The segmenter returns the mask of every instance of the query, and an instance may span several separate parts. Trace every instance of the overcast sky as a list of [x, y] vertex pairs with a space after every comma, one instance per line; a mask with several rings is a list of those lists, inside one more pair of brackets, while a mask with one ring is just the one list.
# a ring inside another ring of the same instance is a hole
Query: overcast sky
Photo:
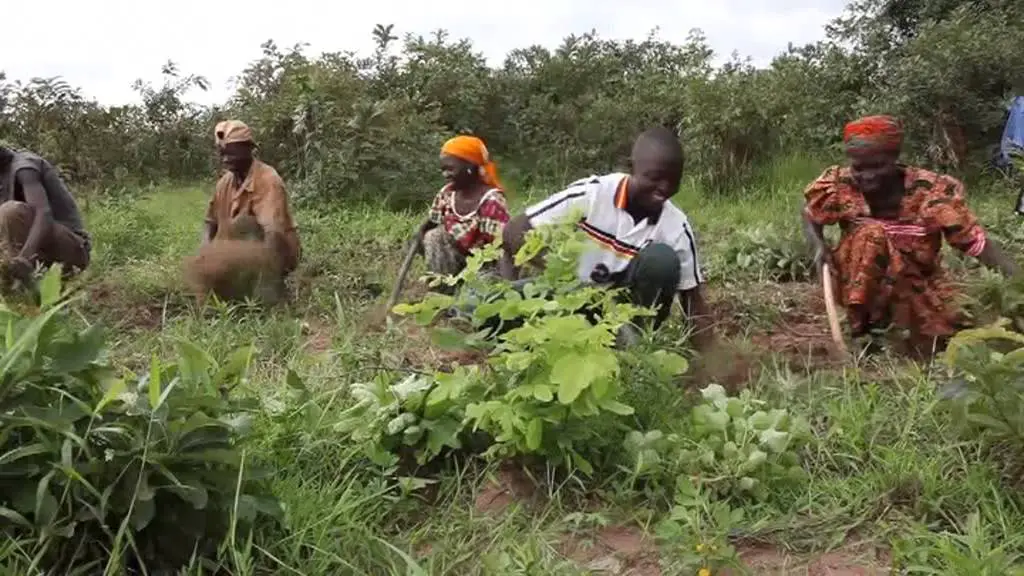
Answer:
[[372, 0], [368, 2], [316, 0], [221, 2], [206, 0], [177, 0], [169, 3], [150, 0], [37, 0], [30, 2], [7, 0], [3, 11], [4, 32], [0, 35], [0, 67], [10, 79], [61, 76], [104, 104], [120, 104], [138, 100], [131, 87], [136, 78], [159, 82], [161, 65], [170, 58], [186, 73], [204, 74], [213, 84], [210, 93], [192, 92], [192, 98], [205, 103], [225, 101], [231, 91], [231, 79], [260, 54], [260, 43], [273, 38], [282, 48], [300, 42], [309, 43], [309, 53], [354, 50], [367, 55], [372, 48], [371, 32], [374, 25], [392, 23], [399, 38], [408, 32], [427, 34], [440, 27], [448, 30], [453, 37], [468, 37], [492, 64], [499, 64], [510, 49], [536, 44], [555, 48], [564, 36], [596, 29], [602, 37], [643, 39], [656, 26], [661, 39], [682, 43], [691, 28], [701, 28], [720, 58], [727, 58], [734, 50], [762, 65], [792, 42], [798, 45], [823, 38], [823, 26], [840, 13], [847, 0], [560, 0], [516, 0], [501, 2], [445, 3], [422, 0]]

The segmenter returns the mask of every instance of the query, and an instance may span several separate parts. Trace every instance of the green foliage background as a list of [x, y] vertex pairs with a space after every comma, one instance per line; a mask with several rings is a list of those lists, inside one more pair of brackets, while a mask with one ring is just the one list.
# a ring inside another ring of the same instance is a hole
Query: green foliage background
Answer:
[[[50, 157], [75, 182], [115, 187], [165, 180], [193, 181], [213, 174], [210, 132], [215, 121], [230, 116], [248, 121], [257, 131], [264, 156], [282, 171], [300, 198], [337, 202], [384, 196], [395, 206], [424, 201], [436, 188], [436, 154], [441, 141], [457, 132], [472, 132], [484, 138], [518, 188], [623, 166], [631, 136], [644, 127], [658, 123], [681, 129], [689, 154], [689, 171], [719, 191], [733, 187], [754, 168], [785, 150], [828, 151], [838, 143], [843, 122], [860, 113], [894, 113], [906, 119], [911, 155], [928, 164], [958, 168], [987, 159], [999, 140], [1008, 98], [1024, 89], [1024, 5], [1007, 0], [856, 0], [828, 27], [826, 40], [806, 46], [792, 46], [761, 70], [736, 57], [721, 68], [712, 66], [713, 52], [698, 29], [679, 45], [651, 36], [641, 41], [612, 41], [590, 34], [566, 37], [558, 48], [524, 47], [510, 52], [500, 68], [490, 68], [468, 40], [451, 38], [443, 30], [429, 36], [399, 36], [392, 26], [378, 25], [372, 32], [377, 47], [367, 58], [345, 53], [310, 55], [300, 46], [284, 48], [267, 41], [262, 56], [240, 72], [236, 93], [222, 106], [204, 108], [187, 102], [188, 90], [206, 87], [206, 80], [165, 65], [163, 86], [136, 83], [142, 105], [103, 107], [57, 77], [23, 83], [0, 80], [0, 138]], [[959, 134], [963, 135], [968, 158], [960, 157]]]

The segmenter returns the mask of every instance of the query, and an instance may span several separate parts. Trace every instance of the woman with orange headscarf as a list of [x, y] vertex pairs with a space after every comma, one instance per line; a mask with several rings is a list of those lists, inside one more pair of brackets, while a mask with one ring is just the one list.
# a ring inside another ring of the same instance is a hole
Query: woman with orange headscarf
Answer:
[[[845, 127], [844, 136], [848, 166], [832, 166], [805, 189], [804, 229], [816, 251], [816, 265], [828, 263], [836, 275], [837, 297], [845, 307], [853, 336], [866, 336], [872, 330], [889, 324], [911, 332], [911, 345], [919, 350], [949, 338], [961, 325], [961, 316], [954, 302], [955, 291], [942, 267], [940, 252], [944, 240], [953, 247], [1008, 275], [1016, 274], [1016, 264], [1005, 256], [966, 204], [964, 185], [955, 178], [899, 163], [903, 139], [902, 123], [891, 116], [870, 116], [851, 122]], [[823, 237], [823, 226], [835, 224], [842, 230], [837, 248], [831, 250]]]
[[498, 180], [496, 167], [483, 141], [474, 136], [462, 135], [448, 140], [442, 147], [440, 157], [441, 170], [446, 182], [435, 198], [420, 232], [420, 239], [428, 269], [434, 273], [451, 275], [458, 274], [465, 266], [466, 258], [472, 250], [495, 240], [509, 219], [509, 215], [502, 186]]

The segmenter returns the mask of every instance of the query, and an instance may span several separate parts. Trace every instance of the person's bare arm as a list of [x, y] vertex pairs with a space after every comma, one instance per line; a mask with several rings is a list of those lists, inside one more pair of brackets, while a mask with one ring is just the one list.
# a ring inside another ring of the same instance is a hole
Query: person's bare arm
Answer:
[[988, 238], [982, 251], [978, 254], [977, 258], [982, 264], [991, 269], [1000, 270], [1006, 277], [1013, 277], [1018, 275], [1020, 271], [1018, 266], [1014, 260], [1005, 254], [998, 242], [992, 238]]
[[44, 240], [52, 234], [53, 221], [52, 213], [46, 191], [37, 172], [30, 170], [19, 170], [17, 177], [21, 185], [26, 203], [34, 209], [34, 217], [27, 237], [18, 257], [23, 259], [30, 264], [34, 264], [40, 253]]
[[703, 294], [703, 287], [698, 285], [694, 289], [678, 291], [678, 298], [686, 317], [691, 323], [693, 330], [692, 342], [698, 351], [706, 350], [713, 341], [713, 329], [710, 311]]
[[216, 215], [217, 198], [219, 193], [220, 188], [219, 183], [212, 197], [209, 202], [204, 221], [201, 242], [202, 246], [210, 243], [216, 236], [218, 229]]
[[814, 262], [815, 268], [819, 273], [823, 264], [829, 263], [831, 267], [831, 251], [824, 237], [824, 227], [812, 221], [805, 211], [801, 211], [801, 216], [804, 234], [807, 241], [814, 253]]
[[202, 238], [202, 243], [207, 244], [213, 240], [216, 235], [217, 231], [217, 226], [216, 222], [208, 220], [204, 222]]
[[502, 255], [499, 264], [499, 270], [502, 277], [507, 280], [512, 281], [518, 279], [519, 271], [514, 262], [516, 254], [525, 242], [525, 236], [532, 228], [529, 219], [524, 213], [510, 219], [503, 229], [502, 234]]

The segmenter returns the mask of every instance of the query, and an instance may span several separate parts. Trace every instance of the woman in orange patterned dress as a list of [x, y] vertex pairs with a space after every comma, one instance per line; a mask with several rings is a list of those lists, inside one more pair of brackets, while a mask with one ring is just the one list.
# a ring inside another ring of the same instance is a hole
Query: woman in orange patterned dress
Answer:
[[[962, 317], [955, 301], [956, 292], [942, 266], [940, 253], [943, 239], [953, 247], [1010, 276], [1017, 273], [1016, 264], [1002, 252], [995, 240], [991, 239], [966, 204], [963, 183], [952, 177], [898, 163], [904, 135], [901, 123], [891, 116], [871, 116], [849, 123], [843, 132], [849, 166], [831, 166], [805, 190], [804, 224], [808, 238], [816, 250], [816, 266], [828, 262], [835, 275], [839, 300], [845, 308], [854, 338], [888, 324], [911, 331], [913, 345], [927, 345], [948, 338], [962, 326]], [[823, 226], [839, 224], [842, 237], [833, 251], [823, 238]]]

